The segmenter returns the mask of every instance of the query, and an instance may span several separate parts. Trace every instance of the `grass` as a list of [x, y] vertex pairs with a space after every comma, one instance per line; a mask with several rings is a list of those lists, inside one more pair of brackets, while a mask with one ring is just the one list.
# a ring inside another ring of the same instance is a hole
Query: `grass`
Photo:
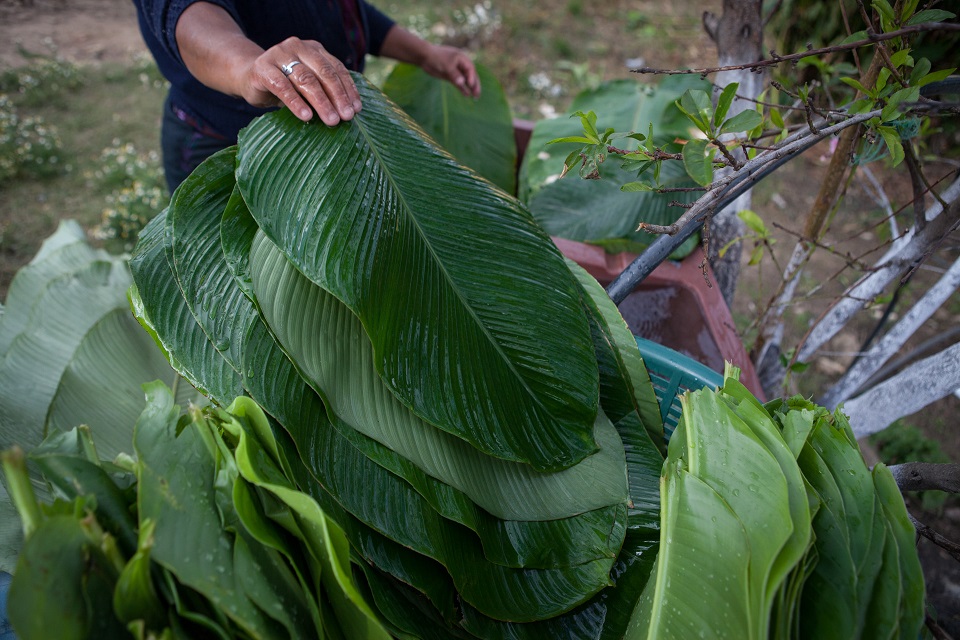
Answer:
[[99, 223], [109, 196], [117, 187], [97, 177], [96, 170], [102, 166], [101, 155], [105, 148], [121, 143], [131, 143], [140, 151], [156, 150], [159, 146], [159, 121], [165, 90], [153, 66], [140, 63], [129, 67], [82, 67], [78, 84], [65, 99], [38, 105], [32, 104], [29, 94], [15, 95], [13, 101], [21, 117], [38, 117], [58, 130], [62, 146], [60, 154], [67, 169], [60, 175], [43, 178], [19, 177], [0, 185], [0, 297], [4, 297], [14, 272], [35, 254], [43, 239], [52, 234], [61, 218], [76, 219], [84, 228], [91, 229]]

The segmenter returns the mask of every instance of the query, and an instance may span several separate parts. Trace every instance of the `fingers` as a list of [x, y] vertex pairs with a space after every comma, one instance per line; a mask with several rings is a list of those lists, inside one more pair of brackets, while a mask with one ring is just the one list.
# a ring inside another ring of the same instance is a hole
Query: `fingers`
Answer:
[[256, 62], [257, 73], [263, 80], [263, 89], [273, 95], [279, 102], [288, 107], [300, 120], [309, 121], [315, 111], [325, 124], [332, 126], [343, 120], [350, 120], [361, 108], [360, 95], [353, 80], [345, 66], [318, 43], [291, 38], [265, 52]]
[[434, 45], [424, 64], [424, 69], [430, 74], [451, 82], [466, 97], [479, 98], [481, 90], [479, 78], [473, 63], [465, 53], [457, 48], [441, 45]]
[[461, 59], [458, 60], [457, 69], [459, 75], [455, 78], [454, 83], [465, 96], [475, 98], [479, 98], [481, 90], [479, 78], [474, 65], [465, 55], [461, 54]]

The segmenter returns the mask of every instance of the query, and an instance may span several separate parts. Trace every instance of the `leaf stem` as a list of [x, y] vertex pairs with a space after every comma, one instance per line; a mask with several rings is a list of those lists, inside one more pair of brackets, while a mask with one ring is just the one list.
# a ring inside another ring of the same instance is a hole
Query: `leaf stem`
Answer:
[[42, 518], [40, 507], [31, 484], [26, 465], [25, 455], [21, 447], [15, 446], [11, 449], [0, 453], [0, 459], [8, 485], [11, 499], [20, 515], [23, 526], [24, 537], [28, 539], [40, 525]]

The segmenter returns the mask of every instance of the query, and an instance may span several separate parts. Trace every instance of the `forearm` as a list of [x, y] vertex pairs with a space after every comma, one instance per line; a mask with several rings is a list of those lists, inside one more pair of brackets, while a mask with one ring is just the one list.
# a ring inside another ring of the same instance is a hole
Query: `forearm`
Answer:
[[418, 66], [422, 66], [428, 55], [430, 44], [404, 28], [395, 24], [388, 32], [383, 42], [379, 54], [383, 57], [387, 57], [402, 62], [410, 63]]
[[184, 11], [176, 26], [176, 39], [181, 57], [190, 73], [206, 86], [226, 94], [245, 98], [243, 80], [249, 68], [263, 52], [262, 48], [247, 38], [227, 11], [216, 5], [204, 2], [197, 2]]

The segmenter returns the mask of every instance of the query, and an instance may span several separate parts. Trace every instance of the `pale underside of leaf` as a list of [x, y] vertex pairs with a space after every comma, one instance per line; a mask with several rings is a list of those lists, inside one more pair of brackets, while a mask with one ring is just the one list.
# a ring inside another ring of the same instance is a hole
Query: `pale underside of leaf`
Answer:
[[750, 637], [754, 625], [749, 613], [748, 538], [742, 522], [718, 493], [675, 461], [667, 460], [663, 474], [661, 492], [663, 499], [660, 552], [649, 581], [644, 589], [625, 636], [629, 640], [689, 639], [698, 637], [725, 638], [740, 640]]
[[46, 435], [45, 421], [50, 403], [55, 396], [61, 375], [86, 335], [103, 315], [114, 309], [126, 308], [125, 291], [131, 275], [125, 265], [119, 261], [94, 261], [76, 271], [62, 275], [48, 285], [35, 303], [29, 323], [12, 342], [0, 365], [0, 390], [3, 400], [0, 404], [0, 448], [7, 448], [17, 443], [26, 448], [38, 445]]
[[89, 425], [101, 459], [111, 460], [120, 452], [129, 453], [132, 448], [132, 428], [144, 406], [143, 384], [159, 379], [177, 391], [177, 402], [183, 404], [190, 402], [200, 403], [202, 398], [188, 383], [177, 384], [178, 377], [148, 336], [135, 320], [128, 308], [114, 310], [104, 315], [86, 336], [72, 357], [59, 381], [57, 392], [50, 405], [47, 418], [48, 432], [66, 431], [82, 424]]

